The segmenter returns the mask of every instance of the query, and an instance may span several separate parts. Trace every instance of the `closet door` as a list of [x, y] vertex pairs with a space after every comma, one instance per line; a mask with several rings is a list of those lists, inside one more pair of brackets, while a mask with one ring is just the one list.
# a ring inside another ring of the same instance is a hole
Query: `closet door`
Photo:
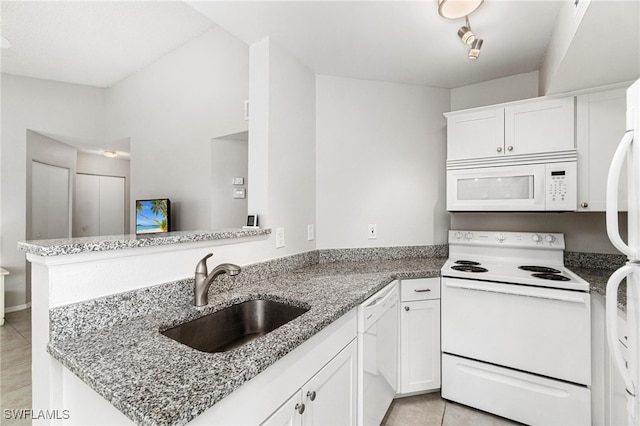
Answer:
[[76, 201], [74, 211], [74, 236], [81, 237], [91, 236], [124, 234], [125, 179], [121, 177], [104, 176], [98, 175], [76, 174]]
[[70, 173], [69, 169], [32, 161], [31, 200], [31, 234], [30, 238], [37, 239], [66, 238], [70, 236], [69, 217], [69, 183]]
[[100, 220], [100, 235], [111, 235], [124, 234], [125, 187], [124, 183], [125, 179], [121, 177], [104, 176], [100, 176], [100, 192], [99, 190], [100, 204], [99, 214]]

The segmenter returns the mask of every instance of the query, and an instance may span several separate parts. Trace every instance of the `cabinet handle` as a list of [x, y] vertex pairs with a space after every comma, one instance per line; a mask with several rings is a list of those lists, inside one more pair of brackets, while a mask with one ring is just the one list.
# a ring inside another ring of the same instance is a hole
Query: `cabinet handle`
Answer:
[[298, 413], [302, 415], [304, 413], [305, 409], [305, 404], [302, 404], [298, 403], [297, 405], [296, 403], [295, 409]]
[[513, 151], [514, 147], [512, 146], [508, 146], [507, 150], [509, 151]]
[[408, 306], [406, 306], [404, 307], [405, 311], [409, 311], [410, 309], [410, 307]]
[[586, 202], [582, 202], [580, 206], [583, 208], [586, 208], [590, 205]]
[[503, 148], [501, 147], [497, 147], [497, 152], [502, 152]]
[[432, 290], [430, 289], [414, 289], [414, 292], [422, 293], [423, 292], [429, 292]]
[[312, 401], [314, 401], [316, 397], [316, 392], [314, 391], [308, 391], [307, 393], [307, 397]]

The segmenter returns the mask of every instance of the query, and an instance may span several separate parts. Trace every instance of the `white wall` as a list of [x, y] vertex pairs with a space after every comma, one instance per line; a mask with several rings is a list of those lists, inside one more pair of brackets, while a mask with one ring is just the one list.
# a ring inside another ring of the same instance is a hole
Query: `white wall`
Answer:
[[[402, 84], [360, 80], [320, 75], [316, 78], [317, 86], [317, 248], [333, 248], [437, 244], [446, 242], [448, 216], [445, 211], [444, 173], [446, 148], [446, 121], [442, 114], [450, 109], [450, 90]], [[368, 240], [368, 224], [377, 224], [377, 240]]]
[[[606, 231], [605, 213], [589, 213], [585, 212], [573, 213], [521, 213], [506, 212], [502, 213], [451, 213], [451, 229], [460, 230], [509, 231], [534, 232], [559, 232], [564, 233], [566, 250], [579, 252], [621, 254], [610, 243]], [[619, 220], [622, 235], [626, 235], [626, 214], [622, 213]]]
[[[247, 132], [243, 132], [244, 137], [220, 138], [211, 140], [212, 197], [211, 204], [211, 229], [217, 229], [235, 227], [241, 227], [246, 224], [247, 206], [246, 190], [248, 183], [248, 147]], [[234, 192], [235, 188], [245, 188], [245, 198], [234, 198]], [[232, 185], [234, 177], [241, 177], [245, 180], [243, 185]]]
[[316, 185], [315, 180], [316, 158], [316, 97], [315, 74], [281, 47], [266, 39], [251, 46], [251, 100], [249, 140], [250, 187], [249, 210], [259, 215], [262, 224], [273, 229], [285, 228], [285, 247], [276, 250], [274, 257], [315, 249], [315, 241], [307, 241], [307, 225], [316, 223]]
[[104, 135], [104, 89], [3, 74], [1, 78], [2, 91], [1, 118], [1, 162], [0, 166], [2, 207], [0, 215], [2, 234], [0, 245], [0, 265], [11, 273], [5, 278], [6, 294], [5, 303], [8, 308], [24, 306], [28, 302], [25, 284], [25, 254], [17, 250], [17, 242], [26, 240], [26, 170], [27, 130], [32, 130], [44, 134], [77, 140], [101, 140]]
[[107, 140], [130, 137], [131, 151], [131, 199], [171, 198], [174, 230], [207, 229], [211, 222], [211, 139], [248, 130], [244, 118], [244, 101], [248, 98], [249, 66], [249, 54], [247, 46], [217, 26], [175, 50], [139, 72], [106, 90]]
[[538, 71], [528, 72], [530, 73], [519, 74], [451, 89], [451, 111], [463, 110], [464, 109], [538, 97]]

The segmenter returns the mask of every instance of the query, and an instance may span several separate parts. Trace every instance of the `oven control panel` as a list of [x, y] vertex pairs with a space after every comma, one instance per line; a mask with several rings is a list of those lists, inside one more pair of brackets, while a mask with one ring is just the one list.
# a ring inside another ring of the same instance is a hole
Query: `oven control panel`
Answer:
[[540, 247], [541, 248], [547, 248], [564, 249], [564, 235], [561, 233], [539, 233], [517, 232], [479, 231], [473, 231], [451, 230], [449, 233], [449, 244], [468, 245], [497, 246], [504, 246], [530, 248]]

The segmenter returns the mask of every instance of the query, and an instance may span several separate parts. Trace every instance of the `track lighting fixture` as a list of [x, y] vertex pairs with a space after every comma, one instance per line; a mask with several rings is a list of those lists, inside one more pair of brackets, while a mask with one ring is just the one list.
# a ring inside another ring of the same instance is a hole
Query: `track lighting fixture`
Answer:
[[468, 58], [472, 60], [478, 59], [483, 42], [482, 39], [477, 38], [476, 34], [472, 31], [468, 16], [480, 7], [484, 0], [438, 0], [438, 13], [443, 17], [449, 19], [454, 19], [465, 18], [465, 24], [457, 30], [457, 34], [464, 44], [471, 46], [468, 52]]
[[483, 40], [481, 39], [475, 39], [471, 45], [471, 47], [468, 54], [468, 58], [474, 60], [478, 59], [479, 53], [480, 55], [480, 50], [482, 46]]
[[476, 38], [475, 34], [472, 31], [469, 22], [468, 17], [465, 17], [465, 26], [460, 27], [458, 31], [458, 35], [462, 41], [466, 44], [472, 44]]

